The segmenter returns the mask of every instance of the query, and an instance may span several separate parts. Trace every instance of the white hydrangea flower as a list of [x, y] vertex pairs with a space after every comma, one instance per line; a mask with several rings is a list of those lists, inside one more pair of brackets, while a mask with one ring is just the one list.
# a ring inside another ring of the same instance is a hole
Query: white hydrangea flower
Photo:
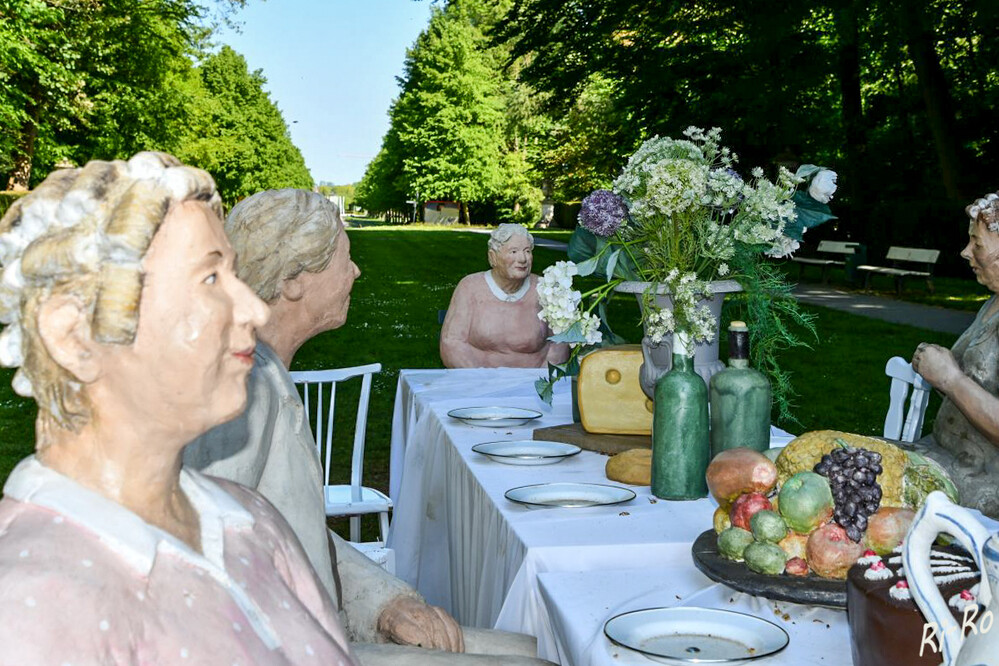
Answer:
[[545, 321], [556, 335], [564, 332], [580, 319], [579, 307], [581, 300], [580, 292], [572, 289], [572, 277], [578, 274], [578, 269], [574, 262], [568, 261], [560, 261], [546, 269], [538, 282], [537, 289], [541, 310], [538, 315], [539, 319]]

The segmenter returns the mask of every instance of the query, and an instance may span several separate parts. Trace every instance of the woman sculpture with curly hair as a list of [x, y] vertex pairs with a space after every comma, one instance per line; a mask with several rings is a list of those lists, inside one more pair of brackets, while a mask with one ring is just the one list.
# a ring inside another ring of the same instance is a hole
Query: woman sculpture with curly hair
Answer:
[[14, 389], [37, 400], [36, 454], [21, 462], [6, 482], [0, 508], [0, 663], [23, 664], [99, 663], [104, 664], [355, 664], [330, 601], [288, 525], [266, 501], [253, 491], [182, 467], [182, 450], [193, 438], [243, 411], [257, 328], [266, 323], [268, 308], [234, 275], [234, 254], [222, 229], [220, 200], [210, 175], [160, 153], [140, 153], [128, 161], [90, 162], [84, 168], [56, 172], [10, 209], [0, 222], [0, 321], [7, 325], [0, 339], [0, 363], [17, 368]]
[[928, 343], [921, 343], [912, 358], [913, 368], [945, 396], [936, 418], [933, 435], [922, 441], [929, 455], [939, 461], [950, 473], [961, 495], [961, 503], [979, 510], [993, 518], [999, 518], [999, 383], [999, 246], [999, 193], [992, 193], [965, 208], [969, 218], [969, 240], [960, 255], [970, 263], [978, 281], [994, 294], [979, 311], [974, 321], [950, 350]]

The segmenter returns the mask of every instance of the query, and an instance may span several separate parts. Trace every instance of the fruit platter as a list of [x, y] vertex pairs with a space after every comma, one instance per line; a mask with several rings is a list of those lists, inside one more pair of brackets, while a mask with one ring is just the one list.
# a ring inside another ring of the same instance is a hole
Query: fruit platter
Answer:
[[836, 431], [816, 431], [803, 434], [784, 447], [762, 453], [746, 448], [731, 449], [717, 454], [707, 469], [707, 487], [719, 505], [713, 516], [713, 526], [700, 535], [691, 548], [695, 565], [708, 577], [740, 591], [777, 600], [845, 608], [847, 571], [860, 557], [887, 554], [900, 545], [919, 506], [930, 492], [940, 489], [957, 502], [957, 490], [945, 471], [934, 461], [884, 440]]

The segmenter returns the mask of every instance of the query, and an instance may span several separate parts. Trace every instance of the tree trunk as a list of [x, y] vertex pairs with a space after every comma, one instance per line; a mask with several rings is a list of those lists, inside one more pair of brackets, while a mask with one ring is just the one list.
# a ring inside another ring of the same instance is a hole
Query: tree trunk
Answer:
[[12, 156], [12, 167], [7, 185], [7, 189], [11, 191], [25, 191], [29, 189], [30, 179], [37, 135], [40, 109], [40, 92], [36, 84], [33, 91], [32, 100], [26, 109], [28, 117], [21, 129], [19, 140]]
[[913, 62], [917, 78], [917, 82], [927, 113], [927, 121], [932, 135], [941, 173], [941, 178], [948, 198], [960, 202], [965, 200], [961, 190], [959, 147], [954, 131], [956, 120], [950, 95], [949, 86], [940, 63], [938, 54], [935, 50], [933, 33], [926, 25], [925, 14], [921, 0], [904, 0], [897, 3], [899, 23], [902, 29], [909, 55]]
[[[839, 44], [838, 53], [838, 69], [841, 100], [841, 113], [846, 144], [846, 157], [841, 181], [844, 187], [844, 194], [854, 212], [859, 213], [868, 209], [867, 202], [862, 200], [865, 189], [859, 187], [861, 178], [860, 174], [867, 147], [862, 106], [859, 41], [856, 0], [846, 0], [833, 12]], [[864, 220], [855, 220], [863, 225]]]
[[466, 226], [470, 226], [470, 216], [468, 208], [467, 203], [463, 201], [459, 202], [461, 220]]

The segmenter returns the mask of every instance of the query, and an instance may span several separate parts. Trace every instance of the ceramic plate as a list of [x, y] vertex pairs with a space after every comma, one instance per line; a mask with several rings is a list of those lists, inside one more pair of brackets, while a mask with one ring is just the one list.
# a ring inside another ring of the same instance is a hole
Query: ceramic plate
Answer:
[[556, 463], [579, 453], [581, 449], [577, 446], [565, 443], [540, 440], [519, 440], [515, 441], [501, 441], [478, 444], [472, 447], [472, 451], [488, 456], [491, 460], [502, 463], [516, 465], [544, 465]]
[[448, 416], [455, 418], [469, 425], [485, 427], [518, 427], [542, 416], [540, 412], [534, 410], [511, 407], [485, 406], [483, 407], [470, 407], [455, 409], [448, 412]]
[[602, 484], [564, 482], [533, 485], [514, 488], [507, 491], [504, 496], [511, 501], [531, 506], [577, 508], [616, 504], [629, 501], [635, 498], [636, 494], [630, 489], [618, 486]]
[[771, 622], [749, 615], [732, 611], [695, 607], [676, 607], [639, 610], [618, 615], [605, 622], [604, 633], [614, 643], [638, 652], [655, 661], [668, 664], [743, 664], [778, 652], [787, 646], [789, 638], [785, 630]]

